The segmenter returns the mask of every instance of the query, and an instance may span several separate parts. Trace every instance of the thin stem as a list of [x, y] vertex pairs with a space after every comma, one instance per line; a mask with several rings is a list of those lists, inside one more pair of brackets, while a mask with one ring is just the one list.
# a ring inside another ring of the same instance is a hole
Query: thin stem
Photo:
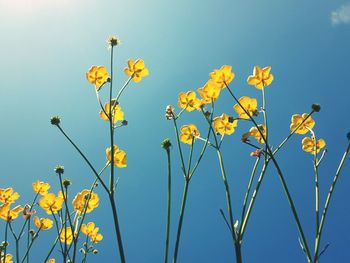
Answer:
[[50, 250], [49, 251], [48, 255], [46, 257], [43, 262], [45, 262], [49, 260], [49, 258], [51, 255], [59, 239], [59, 237], [56, 237], [56, 238]]
[[182, 227], [183, 222], [184, 214], [187, 198], [187, 194], [190, 180], [186, 178], [185, 181], [182, 199], [180, 214], [177, 231], [177, 235], [176, 240], [174, 254], [173, 259], [173, 263], [176, 263], [178, 254], [180, 240]]
[[185, 168], [185, 164], [183, 156], [183, 154], [180, 142], [179, 133], [177, 124], [174, 114], [173, 116], [173, 120], [174, 128], [176, 136], [177, 144], [181, 160], [182, 170], [184, 176], [186, 176], [187, 173]]
[[27, 258], [27, 263], [29, 263], [29, 259], [30, 259], [29, 255], [30, 241], [30, 221], [28, 221], [27, 228], [27, 249], [28, 253]]
[[[258, 125], [254, 119], [238, 100], [232, 92], [226, 83], [225, 84], [227, 89], [233, 98], [236, 102], [249, 117], [252, 121], [259, 132], [265, 144], [267, 152], [270, 156], [270, 158], [274, 164], [276, 168], [277, 172], [283, 188], [289, 204], [292, 211], [295, 222], [296, 222], [299, 233], [302, 240], [303, 247], [305, 251], [307, 259], [310, 263], [312, 260], [311, 255], [308, 246], [298, 215], [292, 198], [288, 189], [288, 187], [285, 180], [282, 172], [275, 158], [271, 149], [268, 144], [266, 139], [263, 133], [259, 128]], [[266, 158], [265, 163], [267, 160]]]
[[320, 222], [320, 225], [318, 230], [318, 234], [315, 241], [315, 262], [317, 262], [319, 257], [318, 253], [319, 249], [319, 247], [322, 235], [323, 228], [328, 209], [331, 199], [332, 195], [338, 179], [340, 173], [350, 149], [350, 142], [349, 142], [340, 162], [334, 177], [327, 196], [323, 211]]
[[[118, 93], [116, 99], [114, 103], [115, 104], [120, 101], [119, 100], [119, 99], [126, 88], [130, 82], [132, 78], [133, 77], [129, 77], [127, 81], [125, 82], [123, 86]], [[115, 106], [114, 104], [113, 106]]]
[[70, 138], [64, 131], [61, 127], [60, 125], [56, 125], [61, 132], [72, 145], [78, 152], [90, 168], [98, 180], [106, 191], [108, 194], [109, 190], [108, 187], [106, 185], [100, 177], [95, 169], [91, 163], [79, 148]]
[[246, 207], [247, 203], [251, 188], [252, 184], [254, 180], [255, 174], [258, 166], [259, 160], [260, 162], [260, 157], [257, 157], [252, 170], [248, 185], [247, 190], [245, 194], [245, 197], [243, 203], [241, 218], [240, 223], [240, 227], [238, 233], [239, 239], [242, 232], [243, 223], [244, 217], [246, 211]]
[[38, 236], [39, 232], [40, 234], [41, 228], [39, 228], [38, 232], [37, 232], [30, 243], [29, 247], [28, 247], [24, 256], [21, 262], [22, 263], [24, 262], [27, 257], [28, 260], [30, 250], [34, 242]]
[[166, 233], [165, 252], [164, 259], [164, 263], [167, 263], [168, 261], [169, 239], [170, 234], [171, 212], [171, 165], [170, 150], [168, 147], [166, 150], [167, 155], [168, 167], [168, 185], [167, 204], [167, 216]]
[[268, 161], [266, 164], [264, 161], [264, 164], [260, 173], [257, 184], [254, 190], [248, 206], [247, 211], [245, 215], [244, 219], [241, 224], [240, 231], [240, 239], [242, 240], [244, 235], [247, 224], [250, 217], [251, 212], [255, 202], [257, 194], [259, 190], [265, 174], [268, 165]]
[[115, 200], [113, 194], [109, 194], [109, 198], [112, 210], [114, 222], [115, 229], [118, 242], [118, 246], [120, 257], [121, 263], [125, 263], [126, 262], [124, 252], [123, 245], [122, 241], [120, 228], [119, 224], [118, 217]]
[[8, 235], [9, 221], [6, 221], [5, 232], [4, 243], [5, 241], [6, 246], [4, 248], [4, 252], [3, 263], [6, 263], [5, 259], [6, 260], [7, 249], [8, 243]]

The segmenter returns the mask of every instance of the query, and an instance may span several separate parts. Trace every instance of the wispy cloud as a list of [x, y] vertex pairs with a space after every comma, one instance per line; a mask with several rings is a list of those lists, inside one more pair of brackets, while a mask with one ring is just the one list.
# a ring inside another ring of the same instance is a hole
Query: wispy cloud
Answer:
[[350, 24], [350, 3], [347, 3], [331, 13], [331, 21], [333, 25], [344, 24]]

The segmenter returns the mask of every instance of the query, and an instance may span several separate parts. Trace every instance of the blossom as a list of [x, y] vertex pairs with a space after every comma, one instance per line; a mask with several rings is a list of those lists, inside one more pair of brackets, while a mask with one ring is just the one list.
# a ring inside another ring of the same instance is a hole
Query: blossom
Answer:
[[[123, 168], [127, 166], [127, 156], [125, 152], [117, 147], [115, 144], [113, 147], [113, 156], [114, 154], [113, 163], [114, 165], [120, 168]], [[113, 162], [111, 160], [111, 147], [108, 147], [106, 150], [106, 157], [109, 162]]]
[[0, 188], [0, 202], [7, 204], [10, 204], [17, 200], [20, 196], [18, 193], [13, 190], [13, 188], [5, 188], [7, 189]]
[[221, 88], [223, 88], [231, 82], [235, 76], [235, 75], [232, 71], [232, 67], [227, 65], [223, 65], [220, 69], [216, 69], [212, 72], [209, 75], [212, 80]]
[[203, 99], [205, 103], [210, 103], [217, 100], [220, 94], [221, 89], [220, 86], [213, 80], [211, 79], [207, 81], [207, 82], [203, 87], [198, 89], [198, 92]]
[[47, 259], [46, 263], [55, 263], [56, 262], [54, 258], [52, 258], [48, 260]]
[[[255, 127], [255, 126], [250, 129], [248, 135], [253, 137], [261, 144], [265, 142], [264, 138], [266, 138], [266, 129], [264, 125], [258, 125], [259, 129], [259, 131], [257, 127]], [[263, 136], [261, 134], [262, 132]]]
[[2, 254], [1, 253], [0, 262], [3, 263], [13, 263], [12, 258], [13, 257], [12, 254], [6, 254], [6, 256]]
[[23, 217], [24, 219], [28, 219], [37, 212], [36, 211], [35, 209], [31, 209], [31, 206], [27, 204], [26, 204], [23, 209]]
[[235, 120], [231, 117], [230, 117], [226, 114], [222, 114], [222, 115], [217, 117], [213, 119], [213, 123], [214, 127], [216, 133], [218, 133], [222, 135], [226, 134], [229, 135], [233, 133], [234, 131], [234, 129], [237, 125], [237, 120]]
[[[239, 103], [235, 104], [233, 108], [236, 111], [240, 118], [246, 119], [250, 119], [249, 118], [248, 114], [251, 116], [257, 116], [258, 113], [257, 108], [257, 101], [255, 98], [251, 98], [247, 96], [243, 96], [239, 100], [238, 99]], [[243, 107], [245, 110], [245, 111], [241, 108]], [[249, 113], [247, 114], [246, 112], [247, 112]]]
[[109, 75], [107, 71], [106, 67], [102, 66], [92, 66], [88, 71], [86, 74], [86, 77], [88, 81], [92, 84], [96, 86], [97, 89], [100, 89], [102, 85], [104, 85], [107, 81], [109, 79]]
[[317, 143], [314, 137], [310, 138], [311, 137], [305, 137], [302, 141], [302, 148], [304, 151], [309, 153], [314, 154], [318, 153], [321, 149], [325, 147], [326, 144], [324, 140], [322, 139], [317, 140]]
[[70, 245], [72, 243], [73, 239], [73, 232], [71, 228], [72, 227], [67, 227], [63, 229], [61, 229], [59, 238], [60, 238], [61, 243], [66, 243], [64, 244]]
[[40, 218], [36, 216], [34, 218], [34, 223], [36, 227], [42, 230], [47, 230], [51, 229], [53, 225], [53, 221], [51, 219], [47, 218], [42, 218], [38, 219]]
[[35, 192], [41, 195], [42, 195], [42, 196], [47, 194], [49, 189], [50, 189], [50, 184], [48, 183], [42, 182], [38, 180], [39, 181], [37, 181], [33, 183], [32, 182], [32, 187], [34, 191]]
[[194, 124], [188, 124], [190, 125], [185, 125], [181, 127], [180, 131], [181, 133], [180, 137], [180, 141], [186, 144], [190, 144], [190, 145], [194, 142], [195, 138], [200, 136], [200, 134], [197, 128]]
[[64, 198], [61, 192], [59, 192], [57, 196], [55, 194], [51, 193], [49, 193], [45, 195], [40, 199], [38, 203], [41, 208], [44, 209], [47, 214], [52, 214], [52, 213], [56, 214], [58, 211], [62, 209], [62, 205], [64, 201]]
[[87, 223], [89, 224], [82, 224], [81, 228], [81, 232], [87, 236], [89, 236], [90, 237], [92, 242], [94, 243], [98, 243], [99, 242], [103, 239], [103, 235], [99, 233], [98, 234], [99, 228], [97, 227], [94, 226], [96, 225], [92, 222]]
[[128, 62], [128, 67], [127, 67], [124, 69], [124, 73], [130, 77], [135, 83], [140, 82], [142, 78], [147, 76], [149, 75], [149, 71], [148, 70], [145, 66], [144, 61], [141, 59], [139, 59], [135, 61], [131, 59], [129, 59]]
[[88, 189], [84, 189], [84, 190], [76, 194], [76, 195], [72, 202], [74, 208], [79, 214], [88, 213], [89, 213], [99, 206], [99, 199], [98, 194]]
[[0, 206], [0, 218], [8, 222], [12, 221], [12, 220], [16, 219], [23, 210], [23, 207], [19, 205], [15, 207], [12, 209], [9, 207], [12, 206], [8, 203], [6, 203]]
[[117, 121], [120, 121], [124, 119], [124, 113], [121, 109], [120, 105], [114, 100], [112, 100], [112, 104], [111, 107], [109, 102], [107, 102], [104, 106], [104, 111], [102, 110], [100, 111], [100, 115], [101, 119], [106, 120], [104, 121], [109, 121], [110, 111], [111, 108], [113, 121], [114, 125]]
[[183, 93], [183, 92], [179, 94], [178, 101], [178, 105], [181, 109], [185, 109], [189, 112], [190, 112], [196, 109], [200, 109], [199, 108], [202, 104], [200, 99], [196, 97], [196, 93], [193, 91], [189, 91], [185, 93]]
[[[300, 134], [305, 134], [314, 127], [315, 123], [315, 121], [306, 113], [305, 113], [301, 115], [297, 114], [295, 114], [291, 117], [291, 121], [290, 130], [293, 132], [295, 129], [295, 133]], [[300, 126], [296, 131], [296, 129], [300, 124]]]
[[271, 84], [274, 78], [272, 74], [270, 74], [271, 67], [269, 66], [262, 69], [258, 66], [255, 66], [253, 71], [253, 75], [250, 75], [247, 80], [248, 84], [256, 87], [256, 88], [261, 90], [262, 89], [267, 86]]

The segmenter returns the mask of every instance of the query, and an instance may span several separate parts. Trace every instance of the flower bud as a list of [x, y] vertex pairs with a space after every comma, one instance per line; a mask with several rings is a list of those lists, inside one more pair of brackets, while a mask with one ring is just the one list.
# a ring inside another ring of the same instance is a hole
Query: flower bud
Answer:
[[95, 248], [93, 251], [93, 254], [97, 254], [98, 252], [97, 248], [96, 250]]
[[60, 123], [60, 117], [59, 116], [55, 116], [51, 118], [50, 121], [52, 125], [59, 125]]
[[80, 247], [79, 252], [85, 254], [85, 251], [82, 247], [81, 249]]
[[171, 146], [171, 143], [169, 138], [168, 138], [164, 140], [163, 140], [161, 144], [161, 147], [165, 149], [165, 150], [169, 150]]
[[318, 112], [319, 112], [321, 108], [320, 104], [312, 104], [312, 106], [311, 106], [313, 111]]
[[123, 126], [127, 126], [128, 125], [128, 121], [126, 120], [124, 120], [121, 122]]
[[174, 107], [172, 105], [168, 105], [166, 108], [165, 113], [166, 111], [165, 116], [167, 120], [171, 120], [173, 118], [174, 114]]
[[120, 39], [119, 39], [115, 36], [110, 36], [109, 38], [108, 36], [107, 43], [109, 47], [111, 47], [119, 45], [121, 43]]
[[6, 241], [3, 241], [1, 244], [2, 247], [6, 247], [10, 244]]
[[58, 165], [54, 168], [54, 171], [58, 174], [63, 174], [64, 172], [64, 166]]
[[71, 185], [71, 181], [68, 179], [64, 179], [62, 182], [63, 186], [66, 188], [68, 188], [69, 185]]

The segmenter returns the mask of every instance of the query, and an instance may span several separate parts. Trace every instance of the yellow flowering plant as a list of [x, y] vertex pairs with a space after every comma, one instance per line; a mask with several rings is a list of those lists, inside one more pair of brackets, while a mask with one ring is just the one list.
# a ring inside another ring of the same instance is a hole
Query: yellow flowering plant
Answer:
[[[316, 104], [312, 105], [312, 109], [310, 113], [292, 115], [291, 131], [273, 151], [270, 141], [265, 94], [265, 88], [273, 83], [274, 77], [271, 73], [271, 67], [263, 67], [255, 66], [252, 74], [247, 79], [247, 83], [261, 90], [262, 98], [261, 108], [258, 110], [258, 99], [245, 96], [238, 99], [229, 86], [235, 76], [231, 66], [224, 65], [219, 69], [215, 69], [209, 75], [210, 79], [206, 83], [198, 92], [203, 102], [198, 104], [195, 92], [180, 93], [178, 100], [180, 111], [177, 115], [173, 106], [168, 105], [166, 109], [166, 118], [173, 121], [178, 150], [181, 162], [181, 170], [185, 179], [185, 183], [182, 200], [179, 221], [176, 234], [173, 262], [177, 262], [182, 227], [189, 183], [192, 176], [203, 156], [208, 146], [216, 151], [220, 168], [221, 175], [224, 184], [227, 208], [227, 215], [222, 208], [220, 212], [232, 238], [237, 263], [243, 261], [241, 249], [243, 239], [257, 196], [268, 166], [271, 161], [275, 167], [291, 209], [299, 234], [301, 246], [308, 262], [318, 263], [320, 255], [324, 254], [325, 249], [320, 252], [319, 248], [324, 222], [331, 197], [339, 174], [349, 150], [349, 144], [340, 163], [327, 197], [322, 216], [319, 216], [318, 171], [318, 167], [327, 150], [324, 150], [319, 159], [318, 154], [325, 146], [325, 141], [321, 139], [317, 140], [313, 129], [315, 122], [311, 116], [320, 110], [320, 106]], [[304, 138], [302, 142], [303, 150], [314, 155], [314, 168], [316, 176], [316, 212], [317, 216], [316, 227], [315, 250], [312, 254], [307, 241], [295, 206], [282, 170], [275, 157], [278, 152], [290, 139], [295, 134], [305, 134], [311, 132], [311, 137]], [[244, 122], [254, 125], [241, 136], [241, 142], [254, 149], [250, 155], [255, 158], [241, 210], [240, 217], [234, 215], [232, 207], [231, 194], [221, 149], [225, 137], [234, 134], [239, 122], [244, 126]], [[195, 110], [201, 112], [209, 131], [205, 138], [201, 138], [196, 125], [192, 124], [183, 125], [179, 132], [177, 124], [184, 110], [191, 112]], [[168, 261], [170, 230], [169, 231], [171, 208], [170, 210], [171, 190], [170, 140], [165, 140], [162, 145], [166, 150], [168, 159], [168, 206], [166, 240], [164, 258], [164, 262]], [[214, 111], [224, 88], [234, 101], [233, 109], [237, 115], [237, 117], [224, 113], [219, 116], [214, 117]], [[203, 141], [204, 145], [196, 163], [193, 166], [193, 147], [196, 141]], [[190, 146], [188, 161], [188, 167], [185, 166], [185, 157], [181, 142]], [[259, 177], [255, 178], [260, 168]], [[256, 143], [250, 139], [255, 138]]]
[[[75, 252], [77, 247], [76, 242], [81, 231], [81, 227], [86, 228], [82, 223], [86, 215], [96, 208], [99, 204], [99, 195], [93, 190], [96, 184], [100, 185], [107, 195], [111, 207], [120, 260], [122, 263], [126, 262], [120, 226], [118, 216], [115, 195], [117, 184], [115, 177], [116, 172], [115, 168], [123, 168], [127, 167], [127, 153], [114, 143], [115, 132], [117, 129], [127, 125], [128, 123], [124, 118], [127, 112], [124, 113], [120, 100], [125, 90], [131, 81], [137, 83], [149, 75], [149, 71], [142, 59], [128, 59], [124, 72], [128, 78], [115, 95], [114, 84], [114, 50], [120, 42], [116, 37], [110, 37], [107, 41], [110, 53], [110, 66], [108, 70], [105, 66], [93, 66], [86, 72], [86, 78], [89, 83], [95, 86], [95, 93], [100, 110], [99, 115], [102, 120], [108, 122], [108, 126], [110, 143], [105, 150], [105, 154], [107, 162], [99, 173], [87, 157], [62, 128], [59, 117], [53, 117], [50, 122], [59, 129], [59, 130], [81, 156], [89, 167], [95, 177], [95, 181], [90, 189], [86, 189], [76, 195], [72, 204], [75, 212], [81, 220], [78, 228], [74, 228], [75, 225], [68, 212], [64, 222], [69, 223], [68, 227], [62, 226], [59, 234], [61, 242], [64, 241], [65, 246], [74, 244], [73, 254], [71, 258], [74, 262], [76, 256]], [[95, 233], [89, 235], [91, 242], [95, 244], [102, 240], [102, 235], [98, 233], [98, 227]], [[84, 256], [83, 262], [85, 262], [88, 253], [93, 252], [85, 246], [82, 249]], [[109, 86], [107, 98], [105, 102], [101, 99], [103, 95], [102, 93], [108, 84]], [[109, 178], [101, 177], [102, 173], [108, 168], [110, 169]], [[64, 238], [62, 232], [66, 233], [68, 229], [70, 239]], [[68, 198], [64, 198], [64, 202], [67, 212], [68, 208], [66, 200]], [[67, 252], [70, 250], [63, 247], [62, 250]], [[65, 257], [69, 258], [68, 252]]]

